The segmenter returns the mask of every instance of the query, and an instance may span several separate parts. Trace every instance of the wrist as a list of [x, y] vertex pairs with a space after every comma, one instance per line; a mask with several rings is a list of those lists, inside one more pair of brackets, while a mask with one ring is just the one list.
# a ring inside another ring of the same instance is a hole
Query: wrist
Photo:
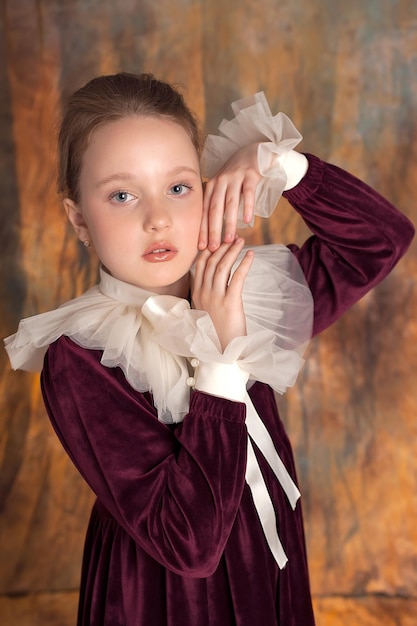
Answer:
[[246, 384], [250, 375], [240, 367], [237, 362], [231, 363], [205, 363], [199, 363], [195, 372], [195, 389], [199, 391], [239, 402], [243, 402], [246, 394]]
[[276, 158], [286, 172], [287, 181], [283, 191], [288, 191], [297, 185], [304, 177], [308, 169], [308, 161], [305, 155], [293, 150], [292, 150]]
[[305, 175], [308, 169], [308, 161], [305, 155], [294, 150], [290, 150], [282, 154], [274, 152], [275, 146], [269, 142], [259, 144], [258, 155], [258, 164], [260, 173], [264, 176], [274, 177], [274, 169], [284, 171], [285, 175], [285, 185], [283, 191], [287, 191], [295, 187], [302, 179]]

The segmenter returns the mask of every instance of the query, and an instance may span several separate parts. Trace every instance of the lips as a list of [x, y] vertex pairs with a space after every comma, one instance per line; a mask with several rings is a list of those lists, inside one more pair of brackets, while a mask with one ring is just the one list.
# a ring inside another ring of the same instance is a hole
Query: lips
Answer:
[[145, 254], [144, 252], [143, 257], [146, 261], [155, 263], [168, 261], [172, 259], [176, 255], [178, 251], [171, 243], [167, 242], [156, 242], [146, 249]]

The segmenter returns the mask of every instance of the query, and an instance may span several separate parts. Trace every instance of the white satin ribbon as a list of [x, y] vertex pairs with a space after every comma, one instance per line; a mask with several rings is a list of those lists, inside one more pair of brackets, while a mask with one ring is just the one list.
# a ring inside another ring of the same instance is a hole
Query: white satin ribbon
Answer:
[[250, 435], [264, 456], [280, 483], [293, 509], [295, 509], [297, 502], [301, 495], [297, 487], [293, 481], [277, 452], [271, 437], [255, 408], [248, 394], [246, 394], [245, 401], [247, 408], [246, 424]]
[[276, 518], [273, 504], [255, 454], [250, 438], [252, 438], [270, 466], [284, 491], [293, 509], [301, 495], [276, 450], [270, 435], [255, 408], [248, 394], [246, 394], [245, 403], [247, 408], [246, 423], [249, 434], [246, 479], [251, 491], [256, 509], [269, 547], [280, 569], [284, 568], [288, 560], [278, 534]]
[[250, 439], [248, 438], [246, 479], [251, 491], [257, 513], [268, 545], [280, 569], [284, 568], [288, 560], [277, 531], [277, 525], [275, 513], [272, 502], [265, 484], [263, 476], [256, 458], [254, 450]]

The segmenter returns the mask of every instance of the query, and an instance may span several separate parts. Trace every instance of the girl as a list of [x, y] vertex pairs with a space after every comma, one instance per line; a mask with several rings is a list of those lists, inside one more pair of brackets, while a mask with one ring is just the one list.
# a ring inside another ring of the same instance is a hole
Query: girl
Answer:
[[[80, 240], [95, 251], [101, 263], [100, 284], [59, 309], [21, 322], [18, 333], [5, 341], [14, 368], [41, 369], [42, 394], [53, 425], [65, 449], [97, 496], [86, 537], [78, 618], [78, 626], [233, 626], [313, 626], [301, 509], [292, 452], [274, 401], [273, 388], [281, 393], [295, 381], [306, 341], [329, 325], [387, 275], [406, 250], [414, 234], [410, 222], [377, 193], [351, 175], [314, 157], [293, 151], [301, 136], [283, 114], [273, 117], [262, 94], [234, 105], [236, 119], [221, 124], [222, 136], [209, 138], [202, 160], [209, 179], [203, 199], [200, 169], [201, 144], [197, 124], [176, 89], [147, 75], [120, 74], [95, 78], [72, 96], [65, 111], [59, 139], [59, 182], [66, 212]], [[300, 247], [276, 245], [243, 251], [244, 240], [236, 236], [238, 218], [249, 225], [256, 210], [268, 216], [282, 192], [315, 234]]]

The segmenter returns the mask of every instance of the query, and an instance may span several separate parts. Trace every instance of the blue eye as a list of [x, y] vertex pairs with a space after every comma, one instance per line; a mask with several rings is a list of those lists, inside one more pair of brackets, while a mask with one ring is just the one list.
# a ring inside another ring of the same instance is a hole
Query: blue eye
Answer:
[[128, 192], [124, 191], [118, 191], [110, 196], [111, 199], [118, 203], [125, 203], [129, 201], [134, 198], [134, 196]]
[[177, 184], [173, 185], [170, 189], [170, 193], [173, 195], [177, 195], [178, 196], [182, 195], [188, 191], [191, 190], [191, 186], [181, 183], [182, 184]]

